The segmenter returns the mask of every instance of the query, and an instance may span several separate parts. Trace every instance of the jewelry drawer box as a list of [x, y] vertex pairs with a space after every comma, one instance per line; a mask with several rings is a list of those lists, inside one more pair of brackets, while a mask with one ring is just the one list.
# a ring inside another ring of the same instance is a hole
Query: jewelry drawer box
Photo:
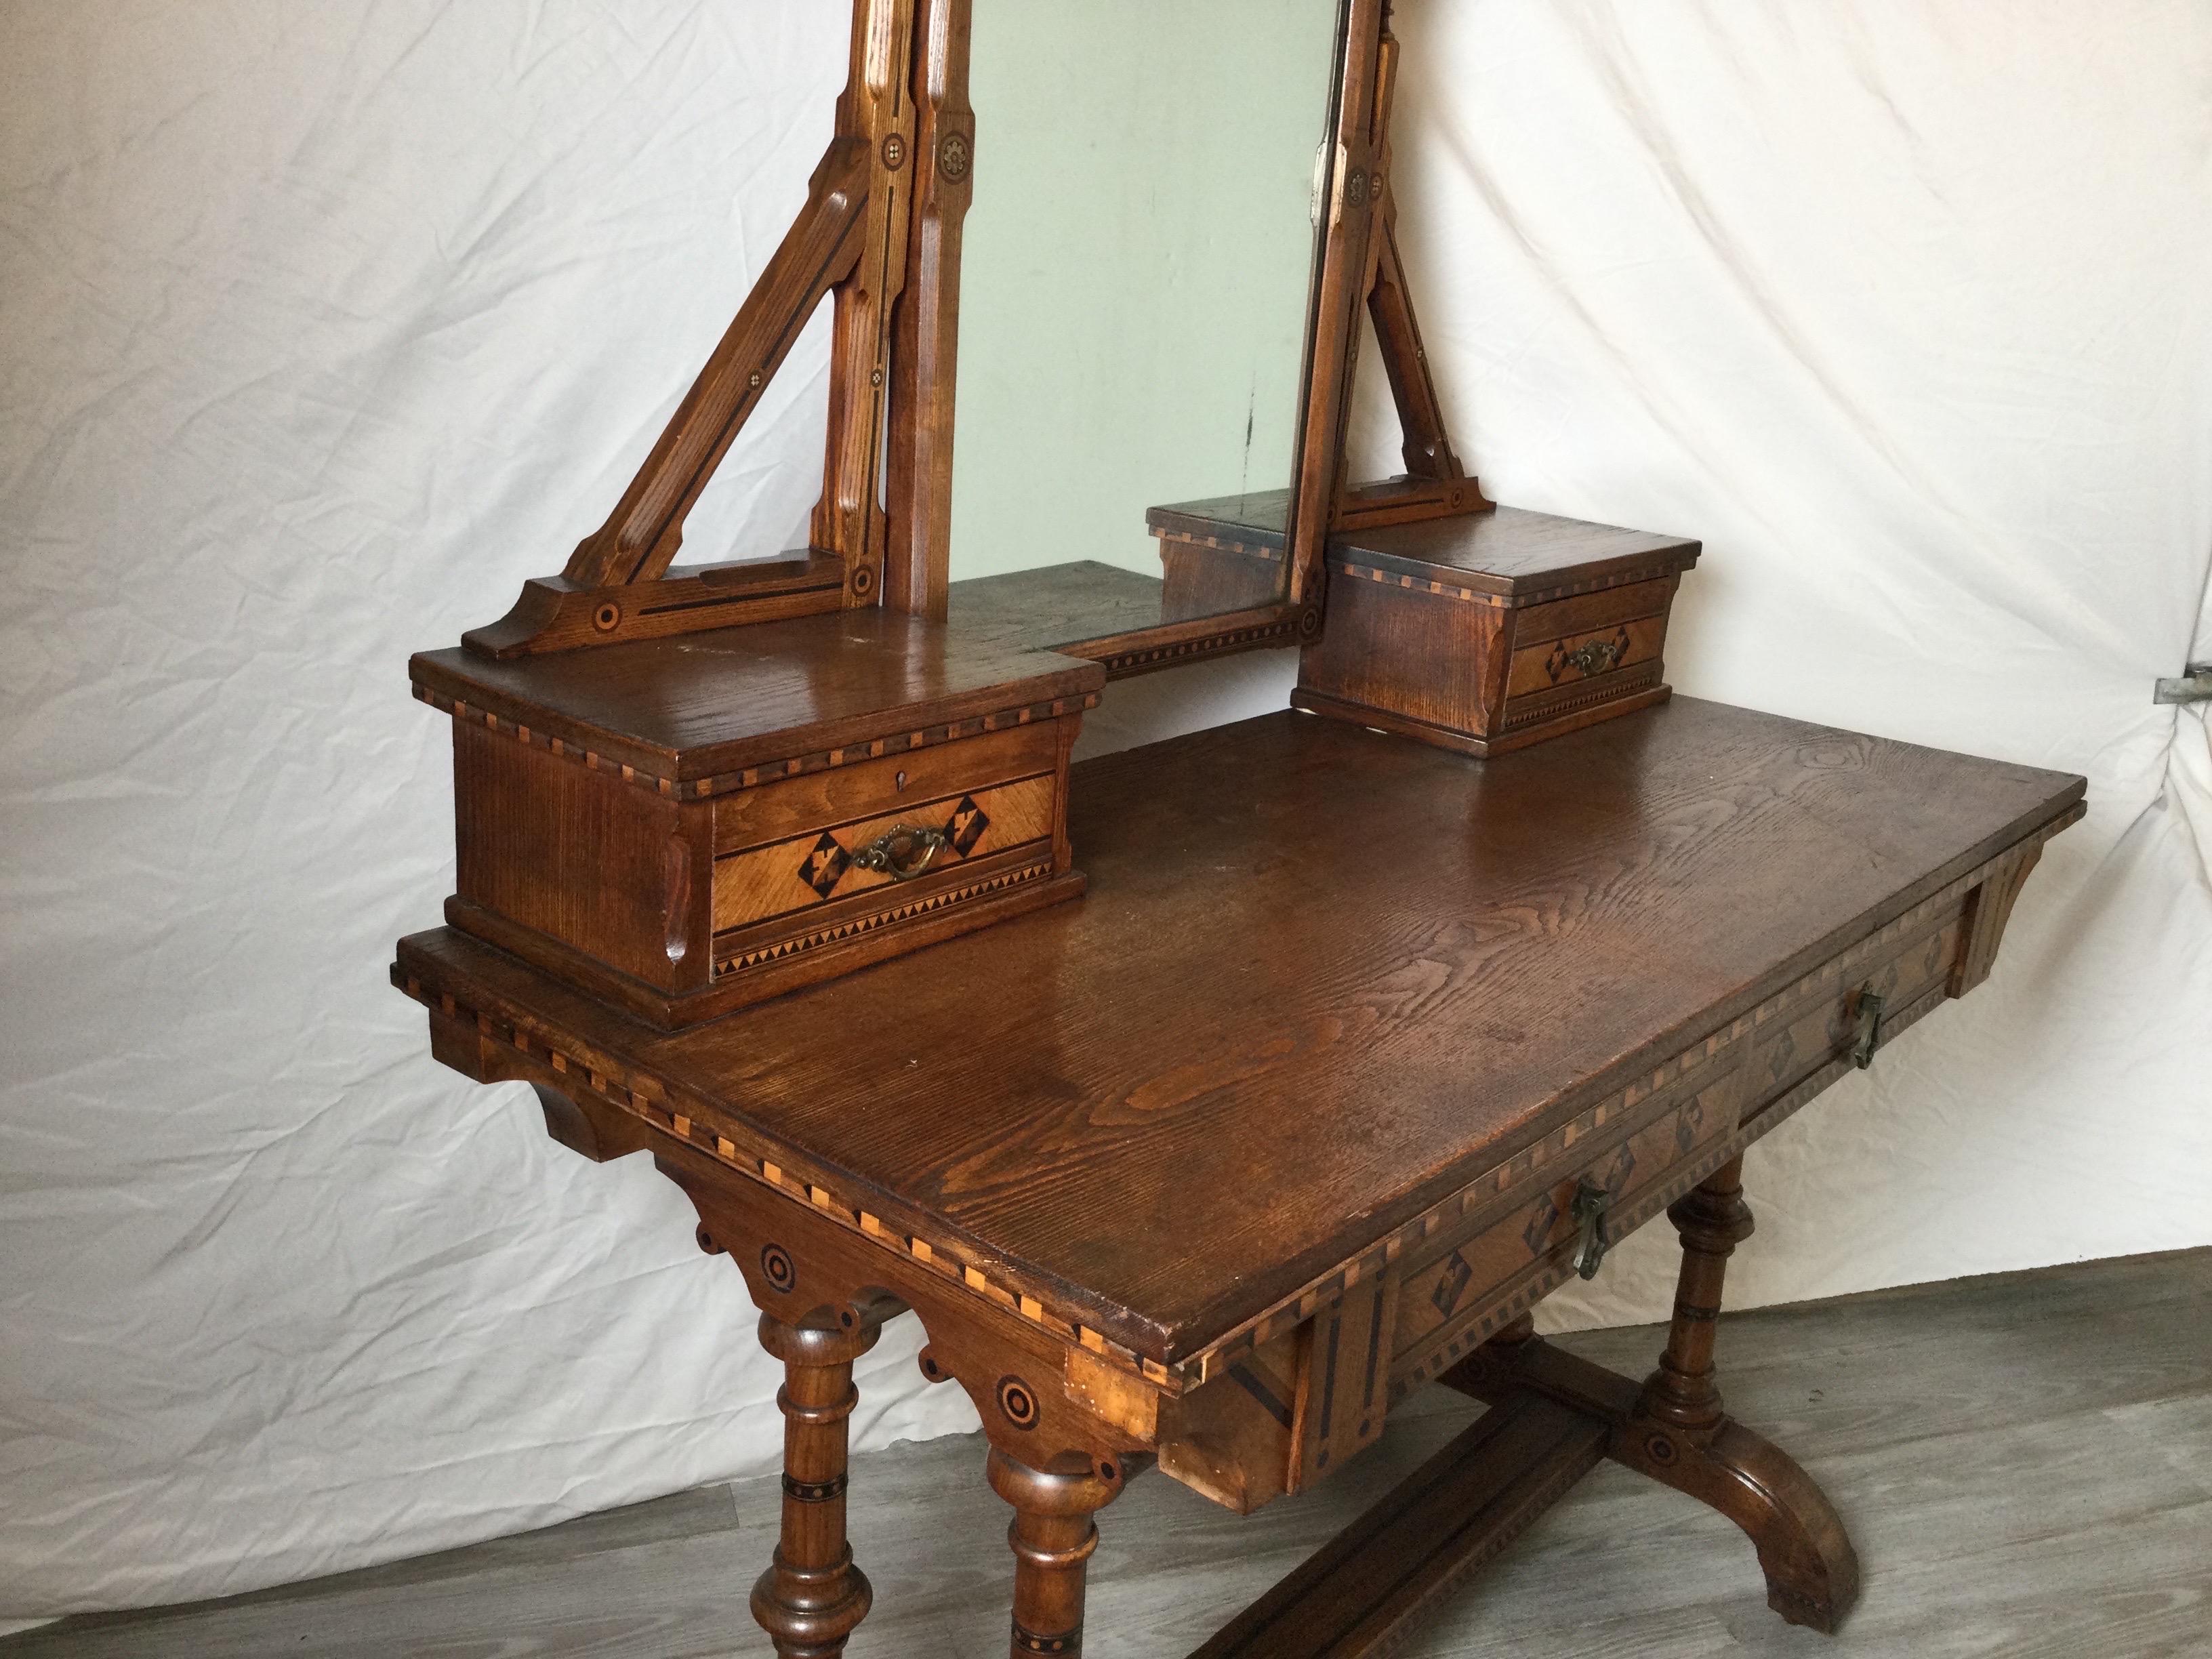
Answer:
[[1328, 600], [1323, 632], [1304, 649], [1294, 705], [1480, 757], [1505, 752], [1665, 700], [1663, 644], [1680, 576], [1697, 562], [1699, 543], [1503, 507], [1483, 514], [1353, 532], [1332, 538], [1328, 552]]
[[1097, 664], [979, 641], [921, 620], [872, 609], [501, 662], [462, 649], [418, 654], [410, 665], [416, 696], [453, 718], [458, 872], [447, 921], [664, 1029], [676, 1029], [1081, 893], [1066, 830], [1069, 750], [1104, 681]]

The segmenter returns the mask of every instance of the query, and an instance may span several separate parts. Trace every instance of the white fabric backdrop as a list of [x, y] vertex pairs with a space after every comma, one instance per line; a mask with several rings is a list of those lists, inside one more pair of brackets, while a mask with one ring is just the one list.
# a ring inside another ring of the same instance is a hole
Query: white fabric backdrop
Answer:
[[[737, 1277], [696, 1255], [684, 1201], [647, 1170], [588, 1166], [550, 1146], [521, 1091], [472, 1089], [427, 1060], [419, 1018], [382, 981], [393, 938], [433, 921], [450, 881], [447, 732], [405, 695], [404, 656], [492, 617], [600, 518], [801, 198], [842, 71], [842, 17], [820, 0], [0, 0], [0, 524], [13, 602], [0, 609], [5, 988], [0, 1024], [0, 1619], [218, 1594], [446, 1546], [769, 1466], [777, 1424]], [[1762, 1228], [1736, 1279], [1753, 1302], [2209, 1241], [2212, 760], [2203, 716], [2151, 707], [2150, 680], [2212, 650], [2212, 13], [2198, 0], [1826, 0], [1723, 9], [1681, 0], [1401, 0], [1404, 233], [1461, 446], [1509, 502], [1705, 538], [1679, 614], [1673, 678], [1686, 691], [2091, 775], [2093, 817], [2059, 842], [2024, 899], [1996, 978], [1767, 1143], [1750, 1176]], [[819, 338], [781, 379], [691, 544], [778, 547], [801, 520], [818, 463]], [[1269, 656], [1115, 689], [1090, 746], [1281, 705], [1289, 665]], [[906, 1334], [864, 1376], [864, 1441], [965, 1427], [955, 1391], [921, 1392]], [[1665, 1241], [1646, 1234], [1565, 1318], [1650, 1317], [1664, 1300]]]

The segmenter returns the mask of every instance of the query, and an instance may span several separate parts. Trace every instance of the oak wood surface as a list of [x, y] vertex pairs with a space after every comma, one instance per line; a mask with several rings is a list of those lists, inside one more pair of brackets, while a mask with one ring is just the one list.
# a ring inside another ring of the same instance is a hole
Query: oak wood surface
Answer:
[[908, 732], [1035, 702], [1095, 694], [1103, 678], [1091, 663], [1006, 645], [899, 613], [869, 610], [723, 629], [685, 638], [498, 662], [459, 648], [419, 653], [410, 664], [417, 687], [553, 735], [606, 757], [679, 780], [696, 779], [893, 732]]
[[1675, 569], [1695, 562], [1700, 544], [1694, 539], [1592, 523], [1501, 506], [1492, 513], [1342, 532], [1332, 539], [1328, 553], [1332, 562], [1363, 563], [1392, 573], [1430, 580], [1445, 573], [1473, 591], [1516, 598], [1545, 591], [1564, 570], [1595, 579], [1655, 564]]
[[399, 969], [483, 1007], [551, 1022], [693, 1095], [894, 1214], [927, 1212], [977, 1252], [1055, 1291], [1115, 1341], [1167, 1363], [1218, 1337], [1664, 1054], [1674, 1052], [2073, 806], [2082, 781], [1686, 700], [1484, 765], [1330, 721], [1283, 714], [1079, 768], [1073, 828], [1091, 897], [671, 1037], [639, 1027], [449, 932], [406, 940]]

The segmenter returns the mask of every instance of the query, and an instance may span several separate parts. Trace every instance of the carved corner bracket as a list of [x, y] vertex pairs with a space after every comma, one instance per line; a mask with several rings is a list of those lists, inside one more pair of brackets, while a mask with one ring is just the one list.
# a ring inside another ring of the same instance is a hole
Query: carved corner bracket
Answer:
[[[836, 133], [811, 178], [806, 203], [606, 522], [578, 545], [560, 577], [532, 580], [505, 618], [464, 636], [470, 648], [496, 659], [563, 651], [882, 603], [942, 617], [961, 226], [971, 196], [975, 135], [966, 71], [971, 0], [854, 0], [849, 82], [837, 103]], [[823, 490], [811, 516], [809, 548], [781, 561], [675, 568], [686, 520], [807, 323], [826, 297], [835, 308]]]

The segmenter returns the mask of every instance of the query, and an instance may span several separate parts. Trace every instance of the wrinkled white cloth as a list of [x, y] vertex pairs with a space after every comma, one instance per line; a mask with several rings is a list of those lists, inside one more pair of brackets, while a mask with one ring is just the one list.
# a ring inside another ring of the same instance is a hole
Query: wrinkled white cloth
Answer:
[[[420, 1015], [384, 982], [394, 938], [434, 922], [451, 884], [447, 732], [406, 695], [405, 655], [495, 617], [603, 516], [801, 199], [843, 70], [844, 17], [820, 0], [470, 0], [0, 1], [0, 523], [11, 601], [0, 608], [0, 1620], [212, 1595], [457, 1544], [772, 1466], [780, 1423], [738, 1276], [696, 1255], [684, 1200], [639, 1161], [593, 1168], [547, 1142], [526, 1091], [471, 1087], [427, 1059]], [[2150, 681], [2211, 650], [2212, 14], [2191, 0], [2011, 7], [2000, 29], [1979, 0], [1832, 0], [1724, 9], [1680, 0], [1400, 0], [1403, 228], [1429, 343], [1466, 457], [1510, 503], [1705, 538], [1670, 654], [1682, 690], [2091, 775], [2093, 809], [2029, 886], [1991, 987], [1920, 1027], [1754, 1155], [1759, 1242], [1736, 1259], [1735, 1300], [1753, 1303], [2212, 1240], [2212, 1133], [2200, 1104], [2212, 1057], [2212, 757], [2202, 715], [2151, 707]], [[787, 545], [818, 481], [823, 341], [813, 333], [691, 526], [691, 550]], [[1281, 705], [1287, 665], [1269, 657], [1115, 689], [1092, 745]], [[959, 1391], [921, 1388], [909, 1320], [863, 1369], [862, 1443], [968, 1427]], [[1646, 1231], [1563, 1318], [1650, 1317], [1664, 1304], [1668, 1243]], [[1388, 450], [1369, 375], [1366, 441]]]

